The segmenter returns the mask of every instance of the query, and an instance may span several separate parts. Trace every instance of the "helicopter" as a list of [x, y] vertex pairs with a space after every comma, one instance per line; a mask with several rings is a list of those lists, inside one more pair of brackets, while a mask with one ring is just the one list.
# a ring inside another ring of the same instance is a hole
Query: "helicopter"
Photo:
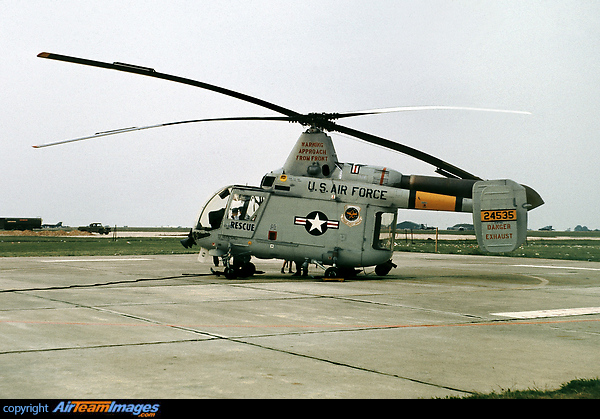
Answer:
[[[176, 82], [220, 93], [276, 112], [279, 116], [205, 118], [99, 132], [89, 136], [33, 146], [40, 148], [134, 131], [183, 124], [216, 121], [265, 120], [298, 123], [305, 127], [282, 167], [266, 173], [258, 186], [228, 185], [215, 192], [201, 208], [194, 224], [186, 238], [180, 241], [185, 248], [200, 247], [199, 258], [203, 260], [212, 256], [216, 264], [223, 262], [225, 278], [249, 277], [258, 272], [251, 258], [293, 260], [298, 268], [297, 274], [307, 275], [309, 265], [314, 264], [324, 269], [324, 278], [343, 278], [356, 275], [361, 268], [374, 267], [375, 275], [384, 276], [397, 266], [392, 262], [398, 209], [465, 212], [472, 213], [478, 246], [485, 252], [511, 252], [525, 241], [527, 233], [527, 212], [545, 203], [539, 194], [530, 187], [508, 179], [486, 180], [431, 155], [408, 146], [339, 124], [339, 119], [365, 115], [418, 110], [469, 110], [529, 114], [523, 111], [447, 106], [421, 106], [386, 108], [344, 113], [300, 113], [255, 97], [203, 82], [158, 72], [152, 68], [117, 62], [110, 63], [44, 52], [37, 57], [126, 72]], [[408, 175], [387, 167], [339, 161], [329, 132], [336, 132], [413, 157], [434, 166], [438, 176]]]

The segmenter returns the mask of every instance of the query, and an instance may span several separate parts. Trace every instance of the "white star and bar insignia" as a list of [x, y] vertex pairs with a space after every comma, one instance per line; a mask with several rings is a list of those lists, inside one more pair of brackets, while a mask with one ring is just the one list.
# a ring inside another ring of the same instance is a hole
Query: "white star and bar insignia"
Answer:
[[330, 221], [324, 213], [319, 211], [313, 211], [305, 217], [296, 216], [294, 219], [294, 225], [303, 225], [308, 233], [312, 235], [318, 236], [323, 234], [329, 229], [339, 229], [339, 221]]

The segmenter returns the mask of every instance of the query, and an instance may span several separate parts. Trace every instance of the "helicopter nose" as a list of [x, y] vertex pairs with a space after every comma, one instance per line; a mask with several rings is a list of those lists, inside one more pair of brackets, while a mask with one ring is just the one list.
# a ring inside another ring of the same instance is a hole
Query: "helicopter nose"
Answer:
[[192, 230], [191, 228], [187, 238], [180, 241], [183, 246], [187, 249], [192, 247], [192, 246], [197, 244], [193, 236]]

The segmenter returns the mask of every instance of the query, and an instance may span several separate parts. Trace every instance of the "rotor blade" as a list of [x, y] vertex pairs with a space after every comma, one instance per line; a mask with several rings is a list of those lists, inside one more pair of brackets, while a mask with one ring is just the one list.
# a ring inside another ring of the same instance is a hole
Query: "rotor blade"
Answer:
[[410, 147], [370, 134], [350, 128], [333, 123], [331, 123], [325, 128], [330, 131], [335, 131], [346, 134], [365, 141], [369, 143], [378, 145], [393, 150], [400, 152], [430, 164], [443, 171], [462, 179], [482, 180], [482, 179], [453, 165], [433, 156]]
[[296, 112], [263, 100], [241, 93], [217, 86], [206, 83], [185, 78], [158, 72], [151, 68], [116, 62], [112, 63], [108, 63], [92, 60], [51, 53], [41, 52], [37, 57], [67, 62], [115, 70], [142, 75], [176, 82], [201, 88], [219, 93], [261, 106], [279, 113], [289, 116], [294, 116], [301, 115]]
[[[472, 183], [458, 183], [460, 179], [477, 181], [482, 179], [453, 165], [433, 156], [410, 147], [386, 139], [333, 123], [330, 123], [326, 130], [330, 131], [334, 131], [346, 134], [373, 144], [379, 145], [408, 155], [430, 164], [438, 169], [435, 171], [449, 178], [448, 174], [455, 176], [459, 179], [437, 180], [426, 182], [428, 184], [425, 189], [437, 193], [444, 190], [450, 189], [455, 191], [460, 191], [459, 194], [465, 197], [470, 197], [468, 189], [472, 187]], [[537, 192], [527, 185], [521, 185], [526, 189], [527, 203], [530, 205], [528, 211], [544, 204], [543, 200]], [[411, 178], [413, 183], [424, 179], [435, 179], [422, 176], [412, 176], [408, 177], [402, 176], [404, 184], [400, 186], [409, 188], [406, 183]], [[421, 184], [417, 186], [422, 189], [424, 185]]]
[[235, 121], [264, 120], [285, 121], [289, 121], [290, 117], [226, 117], [222, 118], [214, 118], [180, 121], [158, 124], [148, 126], [123, 128], [109, 131], [99, 132], [93, 135], [72, 139], [32, 146], [34, 148], [42, 148], [90, 139], [129, 132], [149, 129], [154, 128], [192, 123], [218, 121]]
[[[368, 142], [382, 146], [408, 155], [430, 164], [436, 166], [436, 172], [446, 177], [455, 177], [466, 179], [481, 180], [480, 178], [438, 158], [410, 147], [379, 137], [332, 123], [332, 130], [342, 132]], [[459, 110], [491, 112], [521, 114], [531, 114], [530, 112], [524, 111], [470, 107], [448, 106], [430, 105], [432, 106], [410, 106], [387, 108], [331, 114], [333, 119], [337, 119], [356, 116], [396, 112], [428, 110]]]
[[470, 107], [448, 106], [429, 105], [427, 106], [410, 106], [400, 107], [384, 108], [360, 111], [337, 113], [333, 113], [335, 119], [358, 116], [376, 114], [411, 111], [432, 110], [458, 110], [477, 111], [520, 114], [531, 114], [530, 112], [524, 111], [508, 110], [485, 108]]

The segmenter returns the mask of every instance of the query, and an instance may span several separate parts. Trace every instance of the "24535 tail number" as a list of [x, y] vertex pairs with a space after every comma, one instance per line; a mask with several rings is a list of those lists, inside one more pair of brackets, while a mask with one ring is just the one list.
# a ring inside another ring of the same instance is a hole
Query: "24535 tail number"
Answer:
[[517, 212], [514, 208], [509, 210], [481, 210], [481, 221], [485, 222], [502, 221], [513, 221], [517, 220]]

